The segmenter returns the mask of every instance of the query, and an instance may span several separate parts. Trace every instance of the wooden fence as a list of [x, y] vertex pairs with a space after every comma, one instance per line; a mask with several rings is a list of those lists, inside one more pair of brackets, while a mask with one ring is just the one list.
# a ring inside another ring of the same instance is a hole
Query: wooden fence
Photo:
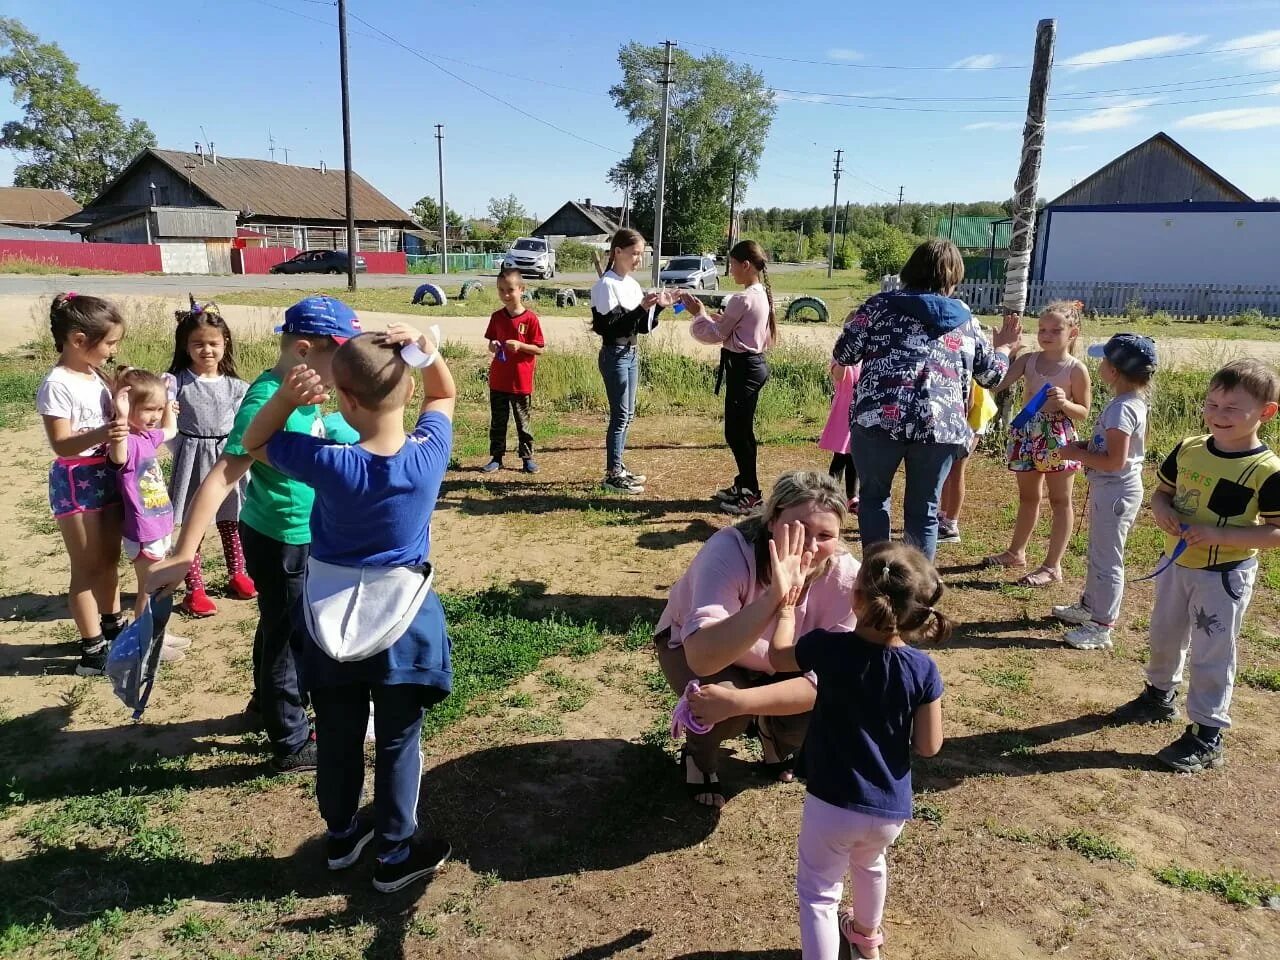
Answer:
[[[1158, 284], [1099, 282], [1050, 281], [1029, 284], [1027, 312], [1032, 314], [1053, 300], [1080, 300], [1089, 314], [1120, 317], [1133, 306], [1150, 313], [1160, 310], [1176, 319], [1207, 320], [1226, 319], [1254, 309], [1269, 317], [1280, 317], [1280, 285]], [[977, 313], [999, 313], [1003, 294], [1003, 282], [964, 281], [955, 293]]]

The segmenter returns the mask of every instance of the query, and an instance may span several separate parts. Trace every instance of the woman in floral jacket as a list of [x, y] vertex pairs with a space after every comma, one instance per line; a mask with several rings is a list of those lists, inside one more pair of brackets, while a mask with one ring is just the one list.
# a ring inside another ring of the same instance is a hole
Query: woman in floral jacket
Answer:
[[862, 363], [862, 374], [851, 410], [851, 451], [862, 486], [858, 520], [864, 545], [890, 539], [889, 509], [891, 485], [899, 464], [906, 460], [904, 536], [933, 560], [937, 537], [937, 510], [940, 491], [952, 461], [967, 449], [973, 435], [966, 416], [972, 380], [985, 387], [997, 386], [1007, 370], [1010, 350], [1021, 338], [1019, 316], [1008, 313], [991, 346], [964, 303], [950, 296], [963, 278], [964, 264], [958, 249], [949, 240], [934, 238], [917, 247], [900, 273], [903, 290], [873, 296], [849, 317], [832, 353], [835, 362], [845, 366]]

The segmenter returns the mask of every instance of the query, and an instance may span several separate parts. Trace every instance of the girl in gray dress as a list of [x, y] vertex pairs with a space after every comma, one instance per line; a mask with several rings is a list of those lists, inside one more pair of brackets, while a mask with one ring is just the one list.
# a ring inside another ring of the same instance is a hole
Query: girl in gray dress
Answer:
[[[178, 434], [172, 443], [173, 459], [169, 490], [176, 524], [181, 524], [195, 493], [221, 453], [248, 385], [237, 376], [231, 332], [215, 304], [199, 305], [192, 298], [190, 310], [176, 312], [175, 353], [166, 378], [171, 396], [179, 402]], [[257, 597], [253, 581], [246, 573], [238, 526], [243, 496], [243, 484], [230, 493], [217, 513], [216, 523], [222, 542], [228, 575], [227, 593], [238, 600]], [[214, 602], [207, 596], [198, 551], [186, 578], [187, 594], [180, 608], [190, 616], [206, 617], [218, 612]]]

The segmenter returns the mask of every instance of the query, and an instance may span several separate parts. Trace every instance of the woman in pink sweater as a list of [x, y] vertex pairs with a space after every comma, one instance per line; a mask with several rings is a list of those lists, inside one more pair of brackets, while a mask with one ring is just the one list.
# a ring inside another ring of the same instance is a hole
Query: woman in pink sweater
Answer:
[[852, 630], [855, 622], [851, 609], [852, 587], [860, 565], [844, 548], [840, 533], [847, 516], [845, 496], [829, 475], [811, 471], [796, 471], [781, 475], [759, 514], [712, 535], [672, 590], [656, 629], [655, 650], [659, 665], [673, 690], [683, 694], [691, 680], [700, 680], [700, 688], [688, 697], [692, 714], [707, 733], [689, 732], [680, 756], [688, 792], [699, 804], [720, 808], [726, 799], [716, 771], [722, 742], [742, 735], [754, 723], [764, 746], [766, 768], [780, 780], [791, 781], [795, 754], [802, 743], [816, 696], [813, 679], [802, 674], [777, 674], [769, 663], [769, 644], [784, 597], [771, 560], [770, 543], [791, 523], [803, 526], [805, 551], [813, 554], [811, 571], [795, 612], [797, 635], [816, 629]]

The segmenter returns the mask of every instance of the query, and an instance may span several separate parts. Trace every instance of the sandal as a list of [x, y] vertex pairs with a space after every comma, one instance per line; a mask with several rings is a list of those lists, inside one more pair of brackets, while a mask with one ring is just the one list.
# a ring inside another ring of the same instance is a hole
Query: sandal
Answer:
[[1060, 569], [1054, 569], [1042, 565], [1024, 576], [1017, 581], [1017, 585], [1031, 587], [1042, 587], [1062, 582], [1062, 575]]
[[[768, 778], [784, 783], [792, 783], [795, 778], [796, 754], [792, 753], [789, 757], [772, 761], [760, 760], [760, 768]], [[766, 744], [777, 757], [780, 753], [775, 738], [766, 732], [764, 716], [754, 720], [754, 732], [760, 739], [763, 748]]]
[[[716, 810], [723, 806], [725, 799], [717, 774], [704, 772], [693, 757], [691, 749], [686, 745], [681, 748], [678, 762], [685, 780], [684, 785], [689, 798], [700, 805]], [[688, 767], [686, 762], [692, 758], [694, 767], [702, 777], [701, 783], [693, 782], [688, 779]], [[705, 803], [698, 800], [698, 797], [708, 795], [719, 798], [719, 803]]]
[[1008, 550], [999, 554], [986, 557], [981, 561], [981, 567], [985, 569], [994, 568], [1005, 568], [1012, 569], [1021, 568], [1026, 566], [1026, 561], [1015, 561], [1010, 558]]
[[885, 941], [883, 928], [878, 929], [876, 933], [869, 935], [863, 934], [857, 931], [854, 925], [852, 914], [848, 912], [843, 912], [840, 918], [840, 931], [857, 954], [863, 960], [879, 956], [879, 948]]

